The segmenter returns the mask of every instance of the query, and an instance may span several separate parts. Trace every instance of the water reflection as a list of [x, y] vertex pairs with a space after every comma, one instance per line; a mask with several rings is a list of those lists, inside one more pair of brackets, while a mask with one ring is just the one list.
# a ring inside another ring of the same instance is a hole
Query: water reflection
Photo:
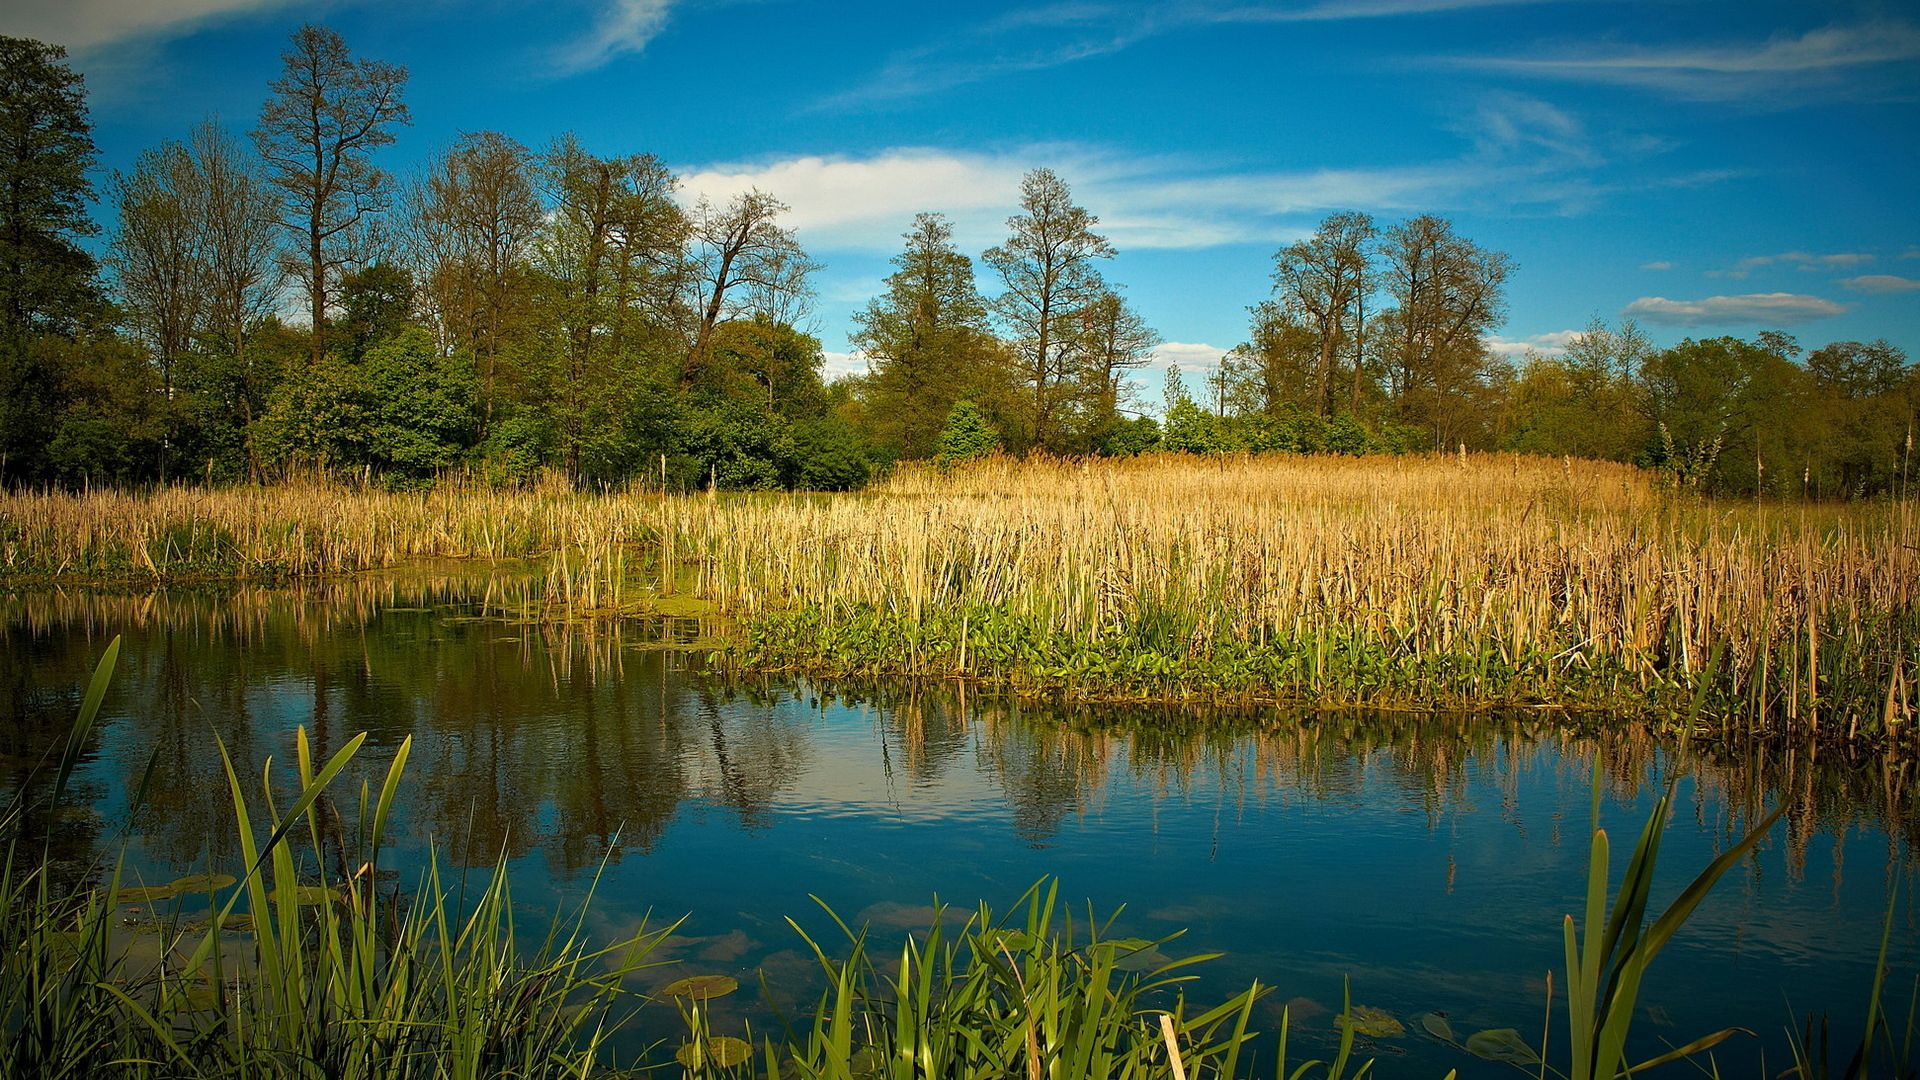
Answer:
[[[445, 860], [473, 868], [506, 857], [529, 903], [575, 896], [605, 866], [595, 918], [611, 932], [652, 912], [693, 915], [672, 972], [711, 969], [803, 986], [810, 963], [780, 919], [811, 911], [810, 893], [895, 935], [925, 926], [929, 896], [1010, 898], [1043, 872], [1102, 907], [1128, 902], [1143, 932], [1191, 928], [1194, 947], [1232, 949], [1217, 985], [1260, 976], [1308, 1011], [1335, 1003], [1348, 975], [1373, 1003], [1411, 1013], [1449, 1007], [1462, 1025], [1507, 1026], [1538, 1014], [1544, 969], [1558, 960], [1558, 916], [1578, 902], [1595, 763], [1605, 788], [1602, 816], [1617, 837], [1631, 832], [1659, 787], [1678, 779], [1684, 810], [1665, 850], [1671, 879], [1701, 866], [1774, 799], [1789, 803], [1788, 826], [1718, 894], [1662, 962], [1671, 979], [1647, 1006], [1675, 1026], [1647, 1038], [1785, 1020], [1783, 990], [1803, 1003], [1847, 1001], [1864, 991], [1890, 883], [1910, 885], [1915, 793], [1904, 766], [1763, 747], [1673, 746], [1613, 724], [1574, 728], [1543, 716], [1317, 715], [1110, 706], [1063, 708], [937, 685], [813, 685], [712, 671], [700, 654], [666, 647], [714, 632], [690, 621], [552, 626], [525, 618], [526, 580], [428, 572], [307, 588], [155, 594], [28, 592], [0, 599], [0, 783], [18, 789], [36, 764], [56, 756], [90, 670], [112, 634], [126, 635], [109, 711], [80, 775], [91, 810], [48, 822], [70, 868], [112, 837], [144, 777], [135, 859], [157, 878], [231, 855], [230, 813], [215, 738], [252, 777], [268, 756], [290, 761], [293, 730], [304, 725], [324, 752], [365, 730], [370, 744], [352, 780], [377, 775], [403, 737], [416, 740], [397, 828], [416, 860], [430, 839]], [[1905, 904], [1895, 952], [1910, 962], [1920, 935]]]

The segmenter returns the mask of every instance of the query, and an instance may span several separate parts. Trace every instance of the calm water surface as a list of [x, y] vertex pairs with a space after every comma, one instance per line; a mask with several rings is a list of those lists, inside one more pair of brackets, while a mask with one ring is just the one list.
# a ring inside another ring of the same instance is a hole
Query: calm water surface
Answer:
[[[1321, 716], [1042, 707], [945, 689], [850, 688], [720, 677], [657, 639], [701, 633], [693, 626], [557, 633], [506, 615], [484, 584], [439, 580], [295, 593], [256, 592], [146, 597], [37, 592], [0, 597], [0, 782], [13, 787], [64, 733], [90, 669], [113, 634], [125, 635], [109, 715], [82, 773], [94, 815], [63, 823], [60, 842], [76, 863], [118, 836], [132, 786], [155, 759], [144, 810], [133, 821], [135, 871], [157, 882], [232, 856], [215, 735], [241, 759], [290, 761], [293, 731], [303, 725], [327, 748], [370, 732], [356, 775], [375, 775], [405, 736], [416, 742], [400, 809], [402, 881], [411, 882], [431, 840], [449, 863], [484, 868], [505, 852], [519, 903], [543, 911], [579, 898], [604, 863], [593, 920], [607, 934], [687, 916], [657, 981], [711, 970], [741, 977], [716, 1026], [771, 1022], [755, 973], [765, 972], [780, 1006], [817, 993], [814, 968], [785, 915], [824, 935], [832, 926], [810, 895], [894, 941], [929, 924], [933, 901], [1009, 903], [1040, 876], [1058, 875], [1062, 894], [1103, 913], [1124, 904], [1123, 931], [1149, 937], [1186, 929], [1168, 953], [1224, 950], [1200, 988], [1210, 998], [1257, 978], [1277, 991], [1262, 1004], [1268, 1024], [1286, 1002], [1310, 1052], [1325, 1050], [1342, 992], [1402, 1017], [1441, 1009], [1460, 1032], [1514, 1025], [1538, 1038], [1548, 968], [1561, 965], [1560, 917], [1581, 901], [1595, 761], [1605, 776], [1600, 816], [1625, 849], [1664, 782], [1678, 781], [1678, 811], [1663, 849], [1661, 903], [1730, 841], [1761, 806], [1785, 799], [1794, 810], [1754, 858], [1731, 874], [1657, 963], [1637, 1034], [1647, 1053], [1731, 1023], [1760, 1031], [1720, 1052], [1733, 1076], [1778, 1071], [1795, 1009], [1859, 1013], [1892, 888], [1899, 886], [1892, 950], [1909, 979], [1920, 954], [1906, 774], [1876, 765], [1664, 749], [1627, 733], [1568, 735], [1528, 717]], [[1415, 1034], [1375, 1045], [1385, 1076], [1510, 1075]]]

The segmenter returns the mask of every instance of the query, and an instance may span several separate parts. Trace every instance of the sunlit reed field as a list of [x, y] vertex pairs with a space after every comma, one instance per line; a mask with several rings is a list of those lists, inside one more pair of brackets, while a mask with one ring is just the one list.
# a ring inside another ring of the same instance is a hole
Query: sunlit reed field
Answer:
[[6, 496], [0, 503], [0, 578], [158, 583], [325, 578], [458, 558], [495, 570], [515, 559], [514, 613], [553, 622], [658, 615], [702, 619], [733, 663], [828, 673], [965, 677], [1073, 697], [1268, 700], [1417, 707], [1538, 704], [1677, 718], [1723, 733], [1799, 734], [1901, 745], [1914, 717], [1920, 532], [1910, 503], [1774, 504], [1705, 501], [1662, 489], [1649, 474], [1615, 464], [1509, 456], [1420, 458], [1158, 457], [1111, 461], [990, 460], [949, 472], [907, 467], [865, 493], [846, 495], [682, 495], [438, 489], [424, 495], [309, 487]]

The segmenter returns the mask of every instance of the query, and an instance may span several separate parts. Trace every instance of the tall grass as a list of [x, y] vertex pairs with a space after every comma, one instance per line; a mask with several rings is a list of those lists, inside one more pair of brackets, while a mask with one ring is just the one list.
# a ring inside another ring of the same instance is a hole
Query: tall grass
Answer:
[[1784, 506], [1704, 502], [1658, 488], [1644, 472], [1604, 463], [1487, 455], [1466, 458], [1149, 458], [1101, 462], [989, 460], [949, 472], [909, 469], [858, 495], [700, 497], [448, 491], [402, 495], [314, 488], [161, 491], [146, 495], [12, 495], [0, 502], [0, 578], [307, 577], [403, 566], [422, 559], [539, 560], [532, 614], [562, 620], [653, 613], [727, 620], [741, 663], [831, 673], [966, 677], [1067, 696], [1148, 699], [1179, 697], [1417, 706], [1501, 703], [1604, 707], [1680, 717], [1706, 691], [1705, 725], [1719, 733], [1789, 733], [1893, 744], [1909, 741], [1920, 660], [1920, 528], [1910, 503]]

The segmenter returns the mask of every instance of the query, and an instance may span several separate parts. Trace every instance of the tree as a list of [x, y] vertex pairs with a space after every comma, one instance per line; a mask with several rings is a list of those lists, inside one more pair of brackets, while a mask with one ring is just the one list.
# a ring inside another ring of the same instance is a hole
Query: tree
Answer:
[[1237, 412], [1276, 416], [1285, 411], [1310, 407], [1315, 402], [1318, 349], [1314, 334], [1277, 301], [1267, 300], [1252, 308], [1249, 340], [1237, 346], [1222, 359], [1228, 404]]
[[984, 457], [1001, 448], [1002, 440], [1000, 431], [989, 422], [978, 406], [971, 402], [961, 401], [954, 406], [941, 433], [936, 461], [943, 468]]
[[279, 263], [279, 199], [253, 159], [217, 125], [206, 122], [195, 129], [189, 145], [196, 183], [194, 212], [199, 232], [198, 243], [203, 293], [202, 331], [218, 355], [195, 357], [195, 364], [206, 370], [193, 373], [208, 391], [220, 386], [219, 413], [242, 432], [249, 475], [257, 478], [260, 464], [250, 436], [257, 411], [263, 408], [273, 372], [266, 369], [251, 346], [256, 330], [273, 312], [283, 278]]
[[345, 358], [357, 362], [376, 344], [393, 338], [414, 325], [415, 293], [413, 279], [407, 270], [389, 263], [377, 262], [342, 275], [338, 291], [342, 316], [337, 324], [339, 345], [343, 347]]
[[476, 415], [474, 375], [465, 357], [440, 354], [426, 330], [414, 327], [379, 342], [367, 351], [362, 364], [367, 424], [366, 448], [369, 462], [393, 479], [419, 482], [454, 464], [473, 439]]
[[1905, 352], [1883, 340], [1868, 343], [1849, 341], [1832, 343], [1810, 354], [1807, 361], [1824, 435], [1819, 441], [1818, 481], [1822, 494], [1855, 496], [1897, 490], [1910, 465], [1907, 451], [1920, 407], [1920, 373], [1909, 367]]
[[1030, 171], [1022, 181], [1021, 213], [1007, 220], [1011, 234], [1005, 242], [984, 253], [983, 258], [999, 275], [1006, 288], [991, 305], [1012, 339], [1018, 367], [1030, 393], [1032, 413], [1024, 445], [1064, 450], [1064, 414], [1071, 410], [1079, 359], [1077, 331], [1082, 309], [1106, 291], [1094, 264], [1115, 254], [1110, 242], [1092, 231], [1098, 219], [1073, 202], [1068, 185], [1049, 169]]
[[940, 214], [921, 213], [904, 235], [904, 249], [891, 260], [896, 270], [886, 280], [886, 293], [871, 300], [865, 310], [856, 314], [852, 343], [866, 358], [871, 373], [864, 388], [879, 440], [896, 448], [900, 456], [917, 459], [932, 456], [942, 426], [957, 400], [979, 394], [1001, 379], [998, 344], [988, 331], [986, 306], [975, 286], [972, 261], [953, 247], [951, 224]]
[[494, 131], [467, 135], [410, 190], [413, 261], [427, 306], [440, 323], [444, 349], [461, 348], [475, 356], [479, 376], [482, 438], [489, 430], [496, 407], [501, 353], [529, 317], [530, 259], [544, 214], [534, 180], [532, 157], [523, 145]]
[[174, 366], [188, 351], [200, 324], [208, 290], [201, 209], [201, 182], [194, 160], [184, 145], [170, 142], [141, 154], [130, 174], [115, 172], [108, 187], [118, 210], [118, 226], [111, 241], [108, 265], [113, 269], [128, 327], [147, 347], [160, 376], [163, 397], [174, 397]]
[[1527, 355], [1507, 392], [1504, 446], [1524, 452], [1630, 461], [1649, 447], [1653, 434], [1640, 379], [1641, 368], [1654, 350], [1643, 332], [1630, 320], [1614, 331], [1597, 319], [1568, 343], [1563, 356]]
[[1105, 289], [1080, 310], [1078, 347], [1085, 414], [1086, 450], [1098, 449], [1121, 423], [1123, 406], [1131, 405], [1132, 385], [1127, 374], [1146, 365], [1162, 339], [1115, 290]]
[[405, 68], [377, 61], [353, 58], [341, 36], [329, 28], [308, 24], [293, 33], [282, 76], [274, 82], [253, 136], [272, 183], [283, 192], [283, 224], [300, 238], [301, 248], [289, 267], [308, 295], [313, 337], [311, 356], [315, 364], [323, 357], [333, 280], [354, 257], [351, 248], [370, 216], [385, 209], [389, 183], [387, 174], [373, 164], [372, 152], [394, 141], [393, 127], [411, 122], [402, 95], [407, 78]]
[[1482, 339], [1505, 318], [1505, 284], [1513, 269], [1506, 254], [1485, 250], [1456, 234], [1450, 221], [1424, 214], [1388, 229], [1384, 246], [1387, 289], [1397, 306], [1379, 320], [1393, 393], [1402, 419], [1428, 426], [1436, 448], [1445, 448], [1473, 433], [1473, 407], [1483, 401], [1474, 384], [1486, 376], [1488, 356]]
[[667, 335], [680, 323], [678, 293], [685, 276], [684, 248], [688, 222], [671, 197], [676, 182], [663, 163], [648, 154], [614, 159], [592, 155], [570, 134], [557, 140], [542, 160], [540, 173], [553, 210], [535, 248], [535, 263], [543, 283], [543, 311], [558, 339], [553, 350], [559, 357], [555, 418], [569, 477], [577, 482], [582, 476], [583, 448], [595, 432], [613, 432], [627, 412], [646, 372], [631, 370], [644, 354], [665, 352]]
[[1782, 350], [1727, 337], [1703, 340], [1690, 339], [1647, 358], [1642, 371], [1650, 412], [1660, 440], [1650, 456], [1651, 463], [1668, 471], [1681, 483], [1708, 491], [1749, 494], [1761, 491], [1796, 492], [1811, 468], [1813, 452], [1819, 441], [1818, 418], [1803, 407], [1813, 390], [1811, 377]]
[[[1279, 304], [1315, 334], [1317, 361], [1313, 385], [1313, 406], [1318, 416], [1332, 416], [1335, 359], [1346, 339], [1349, 313], [1355, 313], [1356, 324], [1364, 315], [1364, 299], [1372, 284], [1369, 246], [1378, 233], [1371, 216], [1351, 211], [1332, 214], [1323, 220], [1313, 236], [1285, 247], [1275, 254], [1274, 288]], [[1356, 409], [1362, 375], [1360, 353], [1356, 348], [1352, 384]]]
[[65, 63], [65, 49], [28, 39], [0, 36], [0, 474], [33, 472], [46, 447], [56, 406], [52, 367], [36, 340], [45, 336], [71, 339], [100, 312], [101, 301], [94, 260], [77, 242], [97, 231], [86, 212], [94, 192], [87, 173], [96, 158], [81, 76]]
[[797, 322], [810, 293], [807, 279], [821, 265], [809, 259], [791, 231], [776, 224], [789, 207], [772, 196], [756, 189], [739, 194], [721, 208], [702, 198], [692, 214], [692, 298], [698, 321], [681, 375], [682, 388], [690, 387], [700, 375], [699, 369], [710, 361], [708, 346], [719, 323], [739, 317], [760, 316], [775, 323]]

